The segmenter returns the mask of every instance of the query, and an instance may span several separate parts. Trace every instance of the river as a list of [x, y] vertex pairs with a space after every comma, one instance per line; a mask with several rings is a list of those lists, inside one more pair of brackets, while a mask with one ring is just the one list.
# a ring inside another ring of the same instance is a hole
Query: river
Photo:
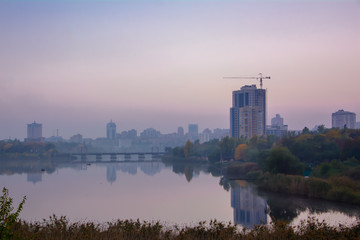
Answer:
[[200, 221], [215, 219], [220, 221], [236, 223], [244, 227], [250, 228], [257, 224], [268, 224], [274, 219], [283, 219], [296, 225], [312, 216], [325, 221], [332, 225], [342, 224], [350, 225], [359, 220], [360, 208], [356, 206], [282, 195], [265, 192], [259, 192], [254, 184], [244, 181], [231, 181], [221, 174], [221, 170], [207, 164], [166, 164], [160, 161], [138, 161], [134, 160], [126, 162], [71, 162], [33, 159], [13, 160], [1, 160], [0, 173], [0, 187], [6, 187], [15, 204], [19, 203], [24, 195], [28, 198], [20, 215], [21, 219], [32, 221], [46, 219], [53, 214], [60, 216], [64, 215], [72, 221], [94, 221], [99, 223], [119, 219], [137, 219], [151, 221], [160, 221], [169, 225], [178, 224], [195, 224]]

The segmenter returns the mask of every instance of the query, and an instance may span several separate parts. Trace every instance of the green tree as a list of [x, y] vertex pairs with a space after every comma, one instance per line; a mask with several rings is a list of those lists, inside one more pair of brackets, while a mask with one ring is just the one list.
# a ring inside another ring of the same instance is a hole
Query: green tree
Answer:
[[2, 191], [3, 194], [0, 198], [0, 239], [2, 240], [9, 239], [13, 236], [12, 229], [11, 229], [18, 219], [18, 217], [23, 207], [23, 205], [26, 199], [26, 197], [23, 198], [16, 211], [17, 212], [12, 212], [14, 208], [13, 209], [12, 202], [13, 204], [13, 199], [9, 197], [8, 190], [4, 187]]
[[299, 175], [303, 174], [304, 170], [304, 166], [287, 148], [281, 147], [274, 147], [271, 151], [269, 157], [265, 160], [264, 165], [264, 170], [269, 172], [273, 174], [281, 173], [286, 174], [290, 174]]
[[227, 136], [220, 142], [219, 143], [220, 151], [223, 159], [229, 159], [234, 158], [235, 149], [237, 145], [237, 143], [236, 139], [232, 138], [230, 138]]
[[302, 134], [309, 134], [310, 132], [310, 131], [308, 127], [304, 127], [303, 131], [302, 129]]

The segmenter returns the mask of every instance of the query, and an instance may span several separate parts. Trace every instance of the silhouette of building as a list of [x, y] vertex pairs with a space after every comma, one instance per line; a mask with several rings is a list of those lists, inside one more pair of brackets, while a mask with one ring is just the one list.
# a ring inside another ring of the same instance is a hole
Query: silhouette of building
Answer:
[[232, 96], [232, 107], [230, 110], [230, 128], [231, 136], [235, 138], [239, 138], [242, 136], [248, 138], [248, 139], [256, 135], [260, 136], [265, 134], [266, 126], [266, 89], [257, 89], [255, 85], [246, 85], [239, 90], [233, 91]]
[[34, 121], [33, 123], [29, 124], [27, 124], [27, 138], [25, 138], [25, 141], [28, 142], [43, 142], [44, 140], [44, 138], [42, 136], [42, 124], [37, 123]]
[[355, 129], [356, 127], [356, 115], [355, 113], [342, 110], [338, 110], [337, 112], [333, 113], [332, 114], [332, 126], [333, 128], [337, 128], [344, 129], [344, 128]]
[[71, 136], [69, 140], [70, 142], [81, 143], [83, 142], [83, 136], [80, 134], [75, 134], [77, 135], [73, 135], [72, 138]]
[[110, 121], [106, 126], [106, 133], [107, 139], [115, 139], [116, 135], [116, 124], [114, 122]]
[[190, 139], [193, 140], [197, 140], [199, 136], [198, 129], [198, 124], [189, 124], [188, 127], [188, 134]]
[[199, 137], [200, 143], [202, 143], [210, 141], [212, 137], [212, 132], [209, 128], [205, 128], [207, 129], [204, 129], [202, 133], [201, 133]]
[[280, 137], [282, 137], [287, 134], [288, 130], [288, 125], [284, 125], [284, 120], [281, 116], [280, 118], [280, 114], [276, 114], [276, 117], [272, 118], [271, 121], [271, 126], [267, 126], [266, 130], [266, 134], [269, 135], [274, 135]]
[[177, 133], [179, 137], [183, 137], [184, 135], [184, 131], [183, 127], [178, 127]]

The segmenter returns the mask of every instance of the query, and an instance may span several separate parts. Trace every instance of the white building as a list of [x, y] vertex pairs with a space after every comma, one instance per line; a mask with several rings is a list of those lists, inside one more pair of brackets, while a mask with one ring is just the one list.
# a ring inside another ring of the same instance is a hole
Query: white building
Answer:
[[343, 128], [355, 129], [356, 127], [356, 115], [355, 113], [342, 110], [338, 110], [337, 112], [333, 113], [332, 114], [332, 128], [336, 128], [345, 129]]

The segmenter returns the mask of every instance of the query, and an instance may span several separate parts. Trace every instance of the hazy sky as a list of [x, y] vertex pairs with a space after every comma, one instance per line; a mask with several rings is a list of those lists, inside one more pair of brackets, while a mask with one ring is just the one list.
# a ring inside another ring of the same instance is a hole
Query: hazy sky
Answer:
[[187, 129], [188, 123], [198, 123], [200, 130], [207, 128], [229, 128], [229, 114], [232, 92], [246, 84], [259, 84], [252, 80], [234, 80], [222, 79], [223, 76], [256, 76], [259, 72], [272, 77], [263, 81], [267, 91], [268, 124], [275, 113], [280, 113], [291, 130], [322, 124], [331, 127], [331, 113], [340, 109], [355, 112], [360, 120], [360, 1], [331, 1], [320, 0], [295, 1], [193, 0], [93, 1], [29, 1], [0, 0], [0, 138], [26, 138], [26, 124], [35, 120], [43, 124], [43, 135], [47, 137], [52, 135], [58, 127], [60, 135], [67, 138], [79, 132], [86, 137], [105, 137], [105, 125], [112, 119], [117, 125], [118, 132], [135, 128], [139, 132], [148, 127], [153, 127], [164, 133], [175, 132], [180, 125]]

